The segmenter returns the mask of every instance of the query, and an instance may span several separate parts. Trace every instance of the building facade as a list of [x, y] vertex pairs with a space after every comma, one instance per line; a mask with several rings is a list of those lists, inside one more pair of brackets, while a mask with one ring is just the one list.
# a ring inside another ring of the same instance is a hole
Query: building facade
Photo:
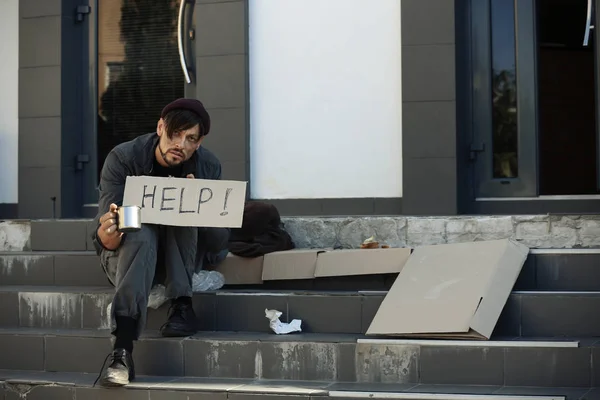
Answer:
[[250, 198], [274, 202], [283, 215], [451, 215], [466, 214], [585, 213], [600, 211], [598, 95], [598, 33], [594, 0], [380, 0], [373, 2], [354, 0], [8, 0], [0, 19], [3, 36], [0, 105], [1, 175], [0, 218], [88, 218], [96, 213], [98, 175], [107, 152], [116, 144], [155, 129], [161, 107], [177, 97], [198, 97], [209, 110], [213, 123], [205, 145], [221, 158], [224, 179], [247, 180]]

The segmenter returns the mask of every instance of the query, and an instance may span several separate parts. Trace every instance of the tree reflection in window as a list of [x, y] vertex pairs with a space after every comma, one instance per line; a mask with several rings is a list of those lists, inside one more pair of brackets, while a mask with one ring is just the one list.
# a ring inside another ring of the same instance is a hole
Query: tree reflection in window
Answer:
[[177, 43], [177, 23], [179, 0], [103, 0], [99, 2], [98, 17], [98, 92], [99, 96], [98, 125], [98, 168], [100, 172], [107, 154], [114, 146], [143, 134], [154, 132], [162, 108], [171, 101], [184, 96], [184, 78], [179, 62]]
[[492, 143], [493, 147], [493, 177], [497, 179], [508, 178], [514, 178], [518, 176], [518, 143], [517, 94], [515, 28], [515, 4], [513, 0], [491, 0], [492, 72], [492, 115], [493, 137]]

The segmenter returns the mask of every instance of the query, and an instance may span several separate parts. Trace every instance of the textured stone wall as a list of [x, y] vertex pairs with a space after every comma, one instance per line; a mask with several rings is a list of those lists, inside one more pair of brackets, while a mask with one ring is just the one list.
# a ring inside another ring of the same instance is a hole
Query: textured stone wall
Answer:
[[398, 217], [308, 218], [299, 217], [293, 218], [284, 218], [285, 227], [292, 236], [298, 248], [314, 248], [325, 247], [354, 248], [359, 246], [362, 241], [373, 235], [381, 243], [386, 243], [393, 247], [405, 246], [414, 247], [423, 245], [453, 243], [510, 238], [517, 240], [531, 248], [589, 248], [600, 247], [600, 216], [569, 216], [537, 215], [535, 216], [484, 216], [440, 217]]
[[[424, 245], [513, 238], [532, 248], [600, 248], [600, 215], [568, 216], [544, 215], [533, 216], [465, 216], [443, 217], [293, 217], [283, 218], [286, 230], [291, 234], [298, 248], [356, 248], [366, 239], [374, 235], [379, 242], [395, 247], [415, 247]], [[31, 223], [27, 221], [0, 221], [0, 251], [29, 251], [31, 247]], [[84, 235], [82, 249], [85, 250], [85, 240], [88, 236], [85, 229], [86, 221], [80, 220], [47, 221], [55, 225], [46, 227], [46, 231], [51, 233], [56, 232], [55, 237], [62, 238], [67, 234]], [[44, 241], [38, 228], [39, 241]], [[89, 244], [87, 250], [93, 249]]]
[[29, 222], [16, 220], [12, 221], [0, 221], [0, 251], [26, 251], [30, 249], [30, 243], [31, 227]]

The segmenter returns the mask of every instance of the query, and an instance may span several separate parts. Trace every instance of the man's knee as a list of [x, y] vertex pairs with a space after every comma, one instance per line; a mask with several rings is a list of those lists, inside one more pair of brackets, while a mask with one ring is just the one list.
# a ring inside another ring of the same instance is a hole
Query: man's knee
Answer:
[[156, 226], [143, 224], [139, 231], [126, 233], [123, 238], [123, 242], [117, 251], [119, 251], [130, 244], [134, 244], [147, 246], [151, 246], [156, 248], [158, 243], [158, 230]]
[[127, 233], [123, 238], [121, 244], [112, 254], [112, 257], [108, 251], [107, 261], [108, 269], [107, 274], [112, 281], [114, 286], [127, 290], [132, 290], [136, 292], [145, 288], [147, 281], [153, 277], [156, 265], [158, 246], [158, 233], [155, 226], [142, 225], [140, 231]]
[[197, 228], [190, 227], [172, 226], [163, 226], [161, 233], [161, 240], [164, 240], [164, 245], [169, 246], [174, 243], [172, 241], [173, 239], [177, 247], [182, 248], [191, 248], [195, 247], [198, 238], [197, 233]]

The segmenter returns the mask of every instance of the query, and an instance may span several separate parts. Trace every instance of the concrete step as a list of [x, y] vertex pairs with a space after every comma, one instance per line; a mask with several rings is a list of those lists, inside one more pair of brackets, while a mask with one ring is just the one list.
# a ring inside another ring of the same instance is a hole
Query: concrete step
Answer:
[[[514, 287], [515, 290], [557, 291], [600, 291], [600, 249], [532, 249], [523, 267], [520, 275]], [[381, 290], [386, 291], [390, 289], [394, 282], [397, 274], [383, 274], [381, 275], [373, 275], [321, 278], [306, 280], [280, 281], [266, 281], [259, 285], [234, 286], [237, 289], [272, 290], [319, 290], [374, 291]]]
[[[134, 355], [137, 372], [142, 375], [305, 381], [416, 384], [562, 387], [588, 388], [597, 385], [600, 374], [599, 348], [595, 339], [555, 340], [551, 339], [488, 341], [437, 341], [415, 340], [390, 341], [366, 339], [351, 335], [300, 334], [280, 336], [272, 334], [202, 333], [189, 338], [160, 338], [155, 332], [147, 332], [136, 344]], [[78, 330], [0, 329], [0, 369], [59, 372], [99, 373], [106, 355], [111, 351], [111, 340], [107, 332]]]
[[[36, 251], [34, 252], [0, 252], [0, 285], [52, 285], [97, 286], [111, 287], [102, 270], [98, 256], [92, 251]], [[600, 291], [600, 249], [533, 249], [530, 254], [515, 285], [515, 290], [570, 291]], [[311, 280], [269, 281], [253, 286], [226, 286], [225, 288], [276, 290], [343, 290], [347, 291], [370, 290], [388, 290], [398, 274], [385, 274], [311, 279]]]
[[[282, 219], [286, 228], [299, 248], [342, 247], [356, 248], [365, 239], [376, 233], [379, 242], [384, 242], [394, 247], [403, 246], [413, 247], [422, 245], [513, 238], [522, 242], [531, 248], [599, 248], [600, 215], [536, 215], [494, 216], [482, 215], [476, 216], [405, 217], [401, 216], [387, 217], [287, 217]], [[88, 219], [64, 220], [0, 221], [0, 251], [13, 250], [23, 251], [32, 250], [50, 251], [59, 250], [91, 250], [90, 234], [94, 228], [92, 220]]]
[[[339, 333], [360, 334], [366, 331], [385, 296], [385, 292], [366, 292], [220, 291], [195, 294], [193, 301], [202, 331], [271, 332], [265, 315], [265, 309], [277, 309], [283, 313], [280, 321], [287, 322], [293, 319], [302, 319], [302, 331], [312, 333]], [[112, 291], [106, 288], [86, 287], [5, 286], [0, 288], [0, 327], [21, 327], [67, 329], [109, 329], [107, 309], [112, 300]], [[564, 336], [595, 337], [600, 335], [600, 320], [597, 313], [600, 308], [600, 292], [550, 292], [516, 291], [511, 294], [493, 335], [526, 337], [545, 336], [555, 337]], [[169, 303], [156, 310], [149, 308], [147, 329], [158, 329], [165, 322]]]
[[0, 251], [29, 251], [33, 250], [40, 251], [78, 251], [93, 250], [93, 246], [90, 238], [90, 234], [94, 228], [93, 220], [89, 219], [62, 219], [60, 220], [8, 220], [0, 221]]
[[0, 285], [29, 285], [100, 286], [111, 287], [100, 265], [99, 257], [93, 251], [65, 251], [39, 252], [0, 252]]
[[430, 399], [459, 400], [577, 400], [590, 399], [598, 390], [594, 388], [535, 388], [484, 386], [470, 386], [374, 384], [359, 384], [293, 381], [279, 381], [244, 379], [192, 378], [151, 376], [140, 376], [124, 389], [115, 390], [92, 387], [95, 376], [91, 374], [14, 371], [0, 371], [0, 398], [4, 399], [3, 394], [9, 399], [20, 398], [28, 400], [41, 399], [47, 400], [62, 399], [82, 400], [97, 399], [190, 400], [280, 400], [288, 397], [295, 400], [338, 399], [358, 399], [362, 398], [385, 399], [426, 400]]
[[515, 290], [568, 291], [591, 291], [600, 290], [600, 249], [532, 249], [527, 259], [515, 286]]

